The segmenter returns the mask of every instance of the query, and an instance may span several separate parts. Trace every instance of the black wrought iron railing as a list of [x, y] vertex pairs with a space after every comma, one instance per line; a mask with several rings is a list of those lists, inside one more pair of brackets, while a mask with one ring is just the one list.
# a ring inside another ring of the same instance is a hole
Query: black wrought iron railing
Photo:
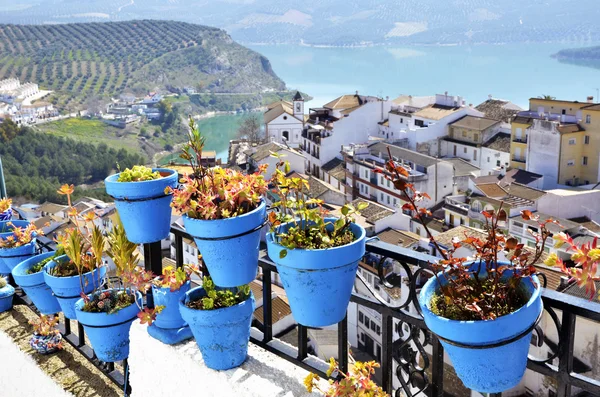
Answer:
[[[353, 293], [349, 310], [367, 308], [380, 315], [381, 354], [378, 358], [381, 365], [380, 383], [384, 390], [395, 396], [418, 396], [441, 397], [446, 395], [453, 382], [449, 382], [449, 362], [444, 362], [444, 350], [437, 337], [428, 330], [418, 310], [418, 293], [423, 281], [432, 274], [429, 264], [437, 258], [419, 252], [377, 241], [367, 243], [368, 268], [377, 272], [375, 286], [358, 271], [356, 281], [356, 290], [367, 290], [367, 294]], [[557, 397], [581, 396], [600, 396], [600, 379], [592, 374], [600, 372], [600, 361], [594, 352], [586, 360], [597, 360], [587, 365], [580, 365], [585, 359], [576, 354], [576, 341], [584, 336], [583, 332], [600, 332], [600, 304], [544, 288], [543, 293], [545, 328], [537, 325], [532, 342], [532, 351], [545, 345], [547, 353], [545, 357], [529, 356], [528, 369], [550, 379], [552, 391]], [[262, 332], [252, 333], [251, 342], [296, 365], [325, 377], [322, 367], [314, 364], [320, 362], [311, 357], [308, 328], [298, 324], [296, 347], [278, 342], [273, 333], [272, 301], [273, 277], [278, 269], [262, 250], [259, 262], [262, 284]], [[126, 388], [127, 361], [115, 364], [98, 362], [86, 341], [83, 327], [77, 323], [77, 332], [73, 333], [68, 320], [62, 327], [64, 338], [120, 386]], [[349, 330], [348, 315], [337, 327], [337, 357], [342, 370], [347, 370], [349, 363]], [[144, 245], [144, 260], [146, 268], [159, 275], [162, 270], [162, 245], [158, 242]], [[184, 238], [192, 239], [183, 229], [172, 228], [176, 265], [183, 266]], [[383, 289], [391, 290], [395, 288], [402, 291], [400, 298], [391, 301], [381, 294]], [[389, 272], [390, 261], [403, 271], [397, 274]], [[588, 324], [588, 331], [577, 328], [579, 322]], [[146, 302], [150, 307], [153, 303], [151, 295]], [[51, 244], [44, 244], [44, 249], [52, 249]], [[26, 296], [20, 291], [20, 297], [27, 302]], [[545, 286], [546, 276], [540, 274]], [[355, 352], [361, 348], [353, 346]]]

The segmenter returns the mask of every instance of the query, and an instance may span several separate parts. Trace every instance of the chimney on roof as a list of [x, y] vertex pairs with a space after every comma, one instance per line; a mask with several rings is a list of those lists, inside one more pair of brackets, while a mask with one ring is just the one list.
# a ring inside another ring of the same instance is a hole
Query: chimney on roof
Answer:
[[357, 89], [355, 92], [356, 97], [357, 96], [359, 95], [359, 91]]
[[595, 103], [593, 102], [594, 98], [593, 96], [592, 96], [587, 96], [587, 103]]

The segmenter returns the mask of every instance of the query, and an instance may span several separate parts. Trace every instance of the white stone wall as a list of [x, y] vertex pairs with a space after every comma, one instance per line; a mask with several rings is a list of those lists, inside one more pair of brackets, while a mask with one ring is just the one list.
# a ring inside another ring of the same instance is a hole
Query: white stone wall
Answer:
[[290, 147], [298, 148], [302, 142], [302, 136], [303, 122], [295, 117], [285, 113], [272, 120], [267, 126], [268, 137], [278, 143], [283, 143], [284, 132], [287, 131], [289, 138], [287, 142]]
[[540, 120], [534, 120], [534, 124], [527, 130], [528, 138], [527, 150], [528, 152], [526, 156], [527, 161], [526, 165], [528, 171], [544, 175], [543, 189], [552, 189], [557, 187], [558, 180], [560, 153], [560, 134], [556, 129], [554, 123]]

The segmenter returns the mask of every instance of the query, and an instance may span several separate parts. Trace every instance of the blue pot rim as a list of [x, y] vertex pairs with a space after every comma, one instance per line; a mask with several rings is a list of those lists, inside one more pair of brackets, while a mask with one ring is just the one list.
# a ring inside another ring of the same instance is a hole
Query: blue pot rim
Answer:
[[[158, 287], [153, 284], [152, 283], [152, 288], [153, 290], [157, 290], [163, 292], [173, 293], [174, 294], [180, 291], [184, 286], [189, 285], [187, 286], [191, 285], [191, 280], [188, 279], [187, 281], [180, 286], [180, 288], [175, 291], [171, 291], [170, 288], [171, 287]], [[157, 279], [162, 276], [159, 276], [154, 279]]]
[[[112, 318], [118, 317], [124, 313], [131, 311], [134, 311], [129, 309], [135, 306], [136, 310], [135, 312], [137, 318], [137, 313], [140, 311], [138, 305], [134, 302], [128, 306], [122, 308], [118, 311], [113, 313], [99, 312], [101, 313], [90, 312], [86, 312], [81, 309], [84, 304], [83, 298], [82, 297], [75, 302], [74, 307], [76, 313], [83, 313], [87, 316], [89, 315], [101, 320], [104, 319], [110, 320]], [[90, 299], [92, 295], [97, 294], [108, 291], [119, 290], [117, 289], [111, 288], [97, 291], [86, 295]], [[136, 300], [142, 307], [142, 296], [140, 292], [136, 291]], [[105, 324], [108, 325], [119, 325], [117, 324]], [[131, 319], [132, 322], [135, 318]], [[98, 321], [99, 324], [102, 321]], [[83, 324], [86, 325], [91, 325], [89, 324]]]
[[[14, 252], [18, 250], [27, 252], [27, 249], [32, 248], [30, 247], [35, 246], [37, 239], [34, 237], [29, 243], [21, 245], [21, 246], [9, 248], [0, 248], [0, 253], [8, 252]], [[4, 257], [0, 254], [0, 258]]]
[[6, 298], [14, 295], [15, 291], [15, 290], [11, 285], [7, 284], [5, 287], [1, 288], [0, 289], [0, 298]]
[[[454, 320], [439, 316], [429, 309], [430, 302], [423, 302], [422, 292], [432, 288], [432, 284], [436, 284], [437, 287], [438, 281], [436, 277], [431, 277], [423, 286], [419, 295], [419, 304], [423, 313], [435, 317], [440, 320], [445, 322], [450, 325], [479, 324], [494, 322], [498, 325], [498, 321], [508, 321], [517, 315], [523, 312], [532, 306], [541, 296], [541, 284], [537, 276], [533, 274], [532, 279], [534, 288], [532, 293], [527, 302], [520, 308], [512, 312], [494, 319], [480, 320]], [[442, 276], [445, 271], [437, 272], [437, 277]], [[474, 264], [476, 262], [469, 262], [464, 264], [466, 266]], [[500, 265], [510, 265], [509, 263], [503, 262], [499, 262]], [[439, 291], [440, 288], [435, 288], [435, 292]], [[525, 279], [521, 279], [521, 284], [523, 283]]]
[[[350, 243], [340, 246], [328, 248], [318, 249], [292, 248], [288, 248], [283, 246], [274, 240], [275, 232], [268, 232], [266, 235], [266, 241], [271, 244], [279, 248], [290, 251], [299, 251], [318, 252], [322, 252], [326, 251], [331, 252], [336, 252], [336, 250], [341, 250], [363, 242], [366, 238], [366, 231], [360, 224], [353, 222], [350, 224], [353, 225], [359, 229], [361, 233], [359, 237], [355, 235], [355, 240]], [[340, 218], [325, 218], [326, 222], [330, 221], [334, 222]], [[279, 227], [284, 227], [292, 222], [290, 222], [277, 226]]]
[[[48, 262], [44, 267], [42, 271], [45, 273], [45, 277], [48, 277], [52, 279], [63, 280], [71, 280], [80, 277], [79, 275], [72, 276], [58, 277], [53, 275], [48, 272], [49, 269], [57, 265], [57, 261], [61, 261], [63, 259], [69, 257], [66, 255], [61, 255], [53, 260]], [[94, 269], [90, 271], [84, 273], [80, 276], [84, 277], [93, 273], [97, 271], [102, 271], [99, 269], [105, 268], [104, 265], [103, 267]]]
[[213, 223], [213, 226], [218, 223], [223, 224], [230, 222], [238, 221], [254, 215], [265, 207], [266, 207], [266, 203], [265, 199], [261, 197], [260, 204], [253, 210], [244, 214], [234, 217], [219, 219], [206, 220], [189, 217], [187, 214], [183, 214], [182, 217], [184, 220], [184, 222], [198, 223], [202, 223], [206, 225]]
[[105, 183], [117, 184], [122, 185], [131, 185], [140, 186], [149, 185], [160, 181], [164, 182], [166, 180], [170, 178], [177, 178], [178, 174], [177, 171], [167, 168], [152, 168], [152, 173], [157, 171], [163, 173], [169, 173], [169, 175], [163, 176], [160, 178], [151, 180], [143, 181], [119, 182], [117, 180], [121, 172], [111, 175], [105, 178]]
[[[214, 315], [224, 314], [225, 312], [236, 309], [251, 303], [255, 299], [252, 290], [250, 290], [250, 294], [247, 299], [233, 306], [216, 309], [207, 310], [195, 309], [187, 307], [184, 303], [188, 300], [189, 296], [199, 291], [204, 291], [204, 289], [201, 285], [188, 291], [183, 295], [179, 301], [179, 307], [184, 308], [195, 313], [199, 312], [206, 313], [210, 313]], [[230, 287], [225, 289], [231, 289]]]
[[[26, 273], [28, 270], [41, 261], [50, 257], [54, 255], [56, 251], [51, 251], [40, 254], [34, 256], [20, 263], [12, 269], [12, 273], [13, 277], [18, 284], [23, 287], [28, 287], [34, 285], [28, 285], [22, 282], [25, 280], [32, 280], [33, 283], [38, 284], [43, 281], [44, 275], [44, 266], [39, 272], [31, 274]], [[36, 279], [40, 278], [40, 280]]]

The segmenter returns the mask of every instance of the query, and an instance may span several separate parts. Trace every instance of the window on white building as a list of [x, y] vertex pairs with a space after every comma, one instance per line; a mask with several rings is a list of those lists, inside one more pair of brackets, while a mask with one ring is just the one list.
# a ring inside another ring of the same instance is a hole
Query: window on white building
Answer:
[[364, 187], [361, 183], [360, 186], [360, 190], [362, 194], [364, 191]]
[[473, 160], [476, 161], [477, 159], [477, 151], [475, 148], [473, 151]]
[[361, 341], [364, 342], [365, 340], [365, 334], [363, 333], [361, 333], [360, 336]]
[[467, 147], [463, 147], [463, 151], [466, 155], [467, 151]]
[[490, 157], [487, 157], [487, 162], [490, 163]]
[[368, 328], [370, 325], [370, 321], [369, 317], [365, 315], [364, 318], [364, 325]]
[[400, 122], [403, 123], [403, 118], [402, 119], [401, 117]]
[[390, 196], [388, 194], [387, 197], [387, 204], [390, 205], [391, 204], [390, 200]]
[[499, 166], [501, 165], [501, 161], [499, 160], [496, 161], [496, 166], [500, 167]]
[[584, 144], [589, 144], [590, 142], [590, 137], [591, 136], [587, 135], [585, 136], [584, 137]]
[[393, 205], [396, 206], [397, 204], [397, 200], [395, 197], [393, 200]]
[[387, 187], [390, 188], [390, 182], [391, 181], [387, 180]]
[[363, 313], [359, 311], [359, 322], [362, 323], [364, 318], [364, 317]]
[[370, 325], [370, 327], [372, 331], [376, 331], [376, 327], [377, 327], [374, 321], [372, 321]]
[[576, 143], [576, 138], [571, 138], [568, 140], [568, 144], [571, 145], [575, 145]]
[[583, 156], [582, 159], [582, 165], [587, 165], [588, 163], [588, 158], [587, 156]]
[[383, 201], [384, 200], [383, 193], [380, 193], [380, 200]]

